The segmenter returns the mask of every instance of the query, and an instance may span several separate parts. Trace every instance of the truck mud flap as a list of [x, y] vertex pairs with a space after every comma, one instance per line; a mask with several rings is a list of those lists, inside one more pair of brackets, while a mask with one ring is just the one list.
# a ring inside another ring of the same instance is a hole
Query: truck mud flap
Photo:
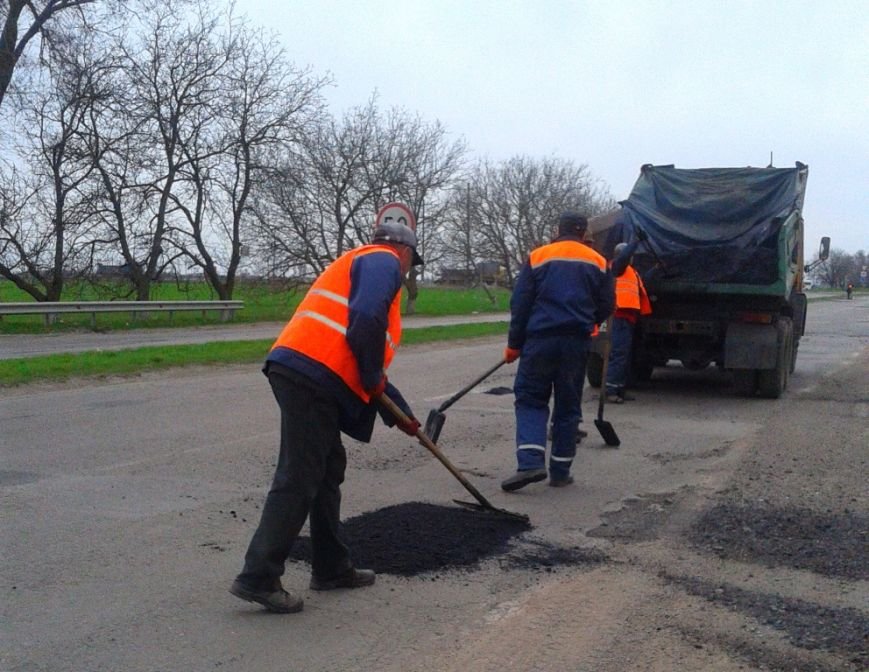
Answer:
[[805, 334], [805, 322], [807, 310], [807, 296], [803, 293], [795, 292], [791, 297], [790, 302], [793, 313], [793, 333], [798, 338]]
[[724, 369], [775, 369], [778, 353], [778, 337], [775, 325], [730, 323], [727, 328], [724, 351]]

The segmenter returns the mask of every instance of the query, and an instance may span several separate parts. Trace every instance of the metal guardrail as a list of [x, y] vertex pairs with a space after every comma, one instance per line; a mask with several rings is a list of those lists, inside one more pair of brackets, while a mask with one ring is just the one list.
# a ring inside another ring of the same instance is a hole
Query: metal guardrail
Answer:
[[43, 315], [47, 325], [54, 323], [60, 314], [91, 314], [91, 326], [95, 326], [97, 313], [121, 312], [130, 312], [134, 321], [139, 316], [154, 312], [168, 312], [170, 319], [175, 311], [202, 311], [203, 317], [210, 310], [221, 311], [221, 321], [229, 321], [234, 315], [235, 311], [243, 309], [243, 300], [195, 300], [193, 301], [118, 301], [96, 302], [92, 301], [80, 302], [20, 302], [0, 303], [0, 320], [5, 315]]

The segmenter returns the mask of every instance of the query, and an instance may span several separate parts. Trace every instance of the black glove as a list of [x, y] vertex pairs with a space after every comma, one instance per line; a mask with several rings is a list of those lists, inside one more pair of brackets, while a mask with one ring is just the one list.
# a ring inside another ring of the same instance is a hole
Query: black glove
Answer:
[[647, 241], [648, 237], [647, 233], [642, 229], [638, 227], [635, 227], [635, 235], [638, 241]]

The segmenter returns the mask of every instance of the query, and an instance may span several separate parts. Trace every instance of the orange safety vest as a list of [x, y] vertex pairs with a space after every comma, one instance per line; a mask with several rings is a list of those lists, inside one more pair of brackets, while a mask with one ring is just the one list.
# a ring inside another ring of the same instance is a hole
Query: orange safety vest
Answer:
[[[349, 299], [351, 287], [351, 265], [356, 258], [369, 254], [386, 252], [398, 258], [397, 253], [390, 247], [375, 244], [362, 246], [346, 253], [329, 265], [313, 284], [299, 305], [291, 320], [287, 323], [271, 348], [285, 347], [301, 353], [322, 364], [338, 375], [351, 390], [367, 404], [371, 398], [362, 385], [357, 362], [346, 339], [346, 334], [349, 323]], [[389, 367], [401, 339], [401, 326], [400, 311], [401, 293], [399, 290], [390, 305], [384, 351], [384, 371]]]
[[641, 315], [651, 314], [652, 310], [650, 302], [641, 278], [632, 266], [629, 265], [623, 274], [616, 279], [616, 308], [626, 310], [635, 310], [639, 311]]
[[588, 246], [578, 241], [569, 240], [565, 241], [557, 241], [534, 249], [529, 256], [529, 262], [532, 269], [553, 261], [564, 261], [586, 263], [596, 266], [602, 271], [606, 271], [607, 263], [604, 257]]

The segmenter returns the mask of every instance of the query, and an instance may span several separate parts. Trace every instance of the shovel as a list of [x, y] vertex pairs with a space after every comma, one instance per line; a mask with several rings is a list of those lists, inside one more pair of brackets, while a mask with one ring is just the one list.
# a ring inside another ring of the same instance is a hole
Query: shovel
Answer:
[[594, 422], [596, 427], [604, 440], [607, 446], [618, 447], [620, 444], [620, 440], [615, 431], [611, 423], [603, 419], [605, 399], [606, 397], [606, 380], [612, 331], [612, 316], [607, 319], [606, 326], [606, 338], [604, 346], [602, 375], [602, 379], [599, 397], [599, 405], [597, 417]]
[[436, 444], [446, 419], [444, 411], [484, 380], [492, 374], [499, 368], [507, 362], [502, 360], [496, 364], [457, 393], [445, 401], [436, 409], [430, 411], [425, 424], [424, 433]]
[[[422, 430], [416, 430], [416, 436], [420, 443], [428, 449], [466, 489], [479, 503], [475, 503], [453, 500], [457, 504], [471, 509], [496, 513], [529, 523], [529, 516], [494, 507], [447, 458], [438, 447]], [[385, 394], [380, 394], [377, 398], [378, 402], [382, 405], [402, 424], [406, 424], [411, 421], [404, 412]]]

